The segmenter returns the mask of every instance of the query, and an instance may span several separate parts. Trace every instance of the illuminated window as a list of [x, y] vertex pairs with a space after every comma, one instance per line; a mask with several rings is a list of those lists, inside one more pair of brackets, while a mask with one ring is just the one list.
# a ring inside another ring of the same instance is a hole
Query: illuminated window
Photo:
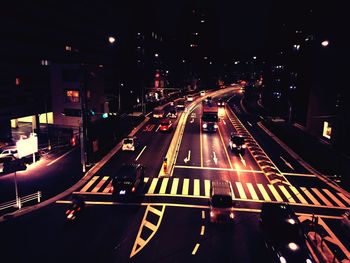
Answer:
[[323, 127], [323, 136], [329, 139], [331, 139], [332, 128], [330, 124], [326, 121], [325, 120]]
[[68, 102], [72, 102], [77, 103], [75, 102], [80, 102], [79, 91], [77, 90], [66, 90], [66, 98]]

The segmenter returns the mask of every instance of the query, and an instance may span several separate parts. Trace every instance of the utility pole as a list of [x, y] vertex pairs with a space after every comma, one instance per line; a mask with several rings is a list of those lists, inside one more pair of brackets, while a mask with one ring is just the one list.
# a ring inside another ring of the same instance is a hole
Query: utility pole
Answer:
[[85, 65], [81, 65], [80, 64], [82, 73], [81, 72], [80, 89], [81, 95], [80, 93], [81, 105], [81, 119], [79, 128], [80, 136], [81, 156], [82, 171], [85, 173], [86, 171], [87, 156], [86, 151], [86, 91], [85, 93], [86, 78]]

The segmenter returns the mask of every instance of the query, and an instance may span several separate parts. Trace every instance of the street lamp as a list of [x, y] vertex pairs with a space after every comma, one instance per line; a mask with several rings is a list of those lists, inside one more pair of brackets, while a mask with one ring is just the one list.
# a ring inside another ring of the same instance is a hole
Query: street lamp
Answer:
[[321, 44], [323, 47], [327, 47], [329, 45], [329, 41], [327, 40], [323, 40], [321, 43]]
[[108, 39], [109, 43], [112, 44], [117, 40], [112, 36], [111, 35]]

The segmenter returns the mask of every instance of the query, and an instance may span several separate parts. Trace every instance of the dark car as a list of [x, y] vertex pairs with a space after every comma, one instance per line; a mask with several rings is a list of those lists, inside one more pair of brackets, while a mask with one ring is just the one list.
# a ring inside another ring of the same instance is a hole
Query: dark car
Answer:
[[12, 155], [8, 155], [0, 158], [0, 173], [11, 173], [17, 171], [22, 171], [27, 169], [27, 167], [23, 159], [18, 159]]
[[139, 193], [142, 188], [144, 181], [145, 169], [143, 165], [139, 164], [123, 164], [112, 180], [112, 192], [115, 197], [125, 197]]
[[218, 101], [217, 105], [220, 107], [224, 107], [225, 105], [225, 103], [223, 99], [221, 97]]
[[260, 226], [266, 246], [270, 251], [274, 261], [279, 263], [282, 262], [298, 262], [313, 263], [312, 258], [307, 248], [306, 241], [306, 235], [305, 235], [299, 220], [289, 205], [284, 203], [263, 203], [260, 216]]
[[232, 152], [235, 152], [243, 154], [245, 153], [246, 145], [245, 139], [242, 135], [234, 133], [231, 133], [229, 142], [229, 146]]

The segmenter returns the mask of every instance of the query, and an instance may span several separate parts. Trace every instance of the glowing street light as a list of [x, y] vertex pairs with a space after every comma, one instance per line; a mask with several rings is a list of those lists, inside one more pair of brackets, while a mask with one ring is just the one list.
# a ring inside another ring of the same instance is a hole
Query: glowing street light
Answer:
[[327, 40], [325, 40], [321, 42], [321, 44], [323, 47], [327, 47], [329, 45], [329, 41]]
[[108, 39], [109, 43], [112, 44], [117, 40], [112, 36], [111, 35]]

